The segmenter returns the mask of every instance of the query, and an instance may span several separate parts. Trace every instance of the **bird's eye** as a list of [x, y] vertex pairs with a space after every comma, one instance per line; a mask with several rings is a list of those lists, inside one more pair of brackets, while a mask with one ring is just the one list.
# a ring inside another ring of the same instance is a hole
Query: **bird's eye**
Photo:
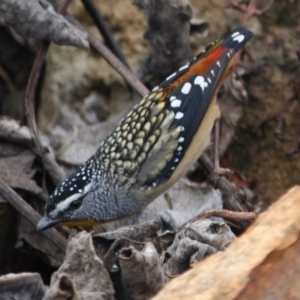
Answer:
[[76, 210], [80, 208], [82, 203], [83, 198], [80, 198], [70, 203], [70, 208], [74, 210]]

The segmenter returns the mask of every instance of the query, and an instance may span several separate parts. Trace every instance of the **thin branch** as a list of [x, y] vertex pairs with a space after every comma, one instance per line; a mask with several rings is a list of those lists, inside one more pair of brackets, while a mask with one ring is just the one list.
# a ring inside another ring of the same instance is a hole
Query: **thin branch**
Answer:
[[193, 223], [202, 219], [204, 219], [209, 218], [213, 216], [215, 217], [219, 217], [223, 218], [227, 220], [238, 222], [253, 221], [257, 218], [257, 214], [252, 212], [237, 212], [224, 209], [222, 210], [211, 209], [213, 210], [208, 210], [193, 218], [183, 225], [182, 228]]
[[[38, 222], [41, 218], [40, 214], [39, 214], [24, 200], [12, 189], [0, 179], [0, 195], [18, 211], [22, 215], [31, 223], [36, 226]], [[67, 241], [56, 229], [52, 228], [42, 232], [54, 245], [62, 251], [65, 252]]]
[[8, 88], [10, 93], [14, 93], [16, 90], [16, 88], [14, 84], [9, 75], [1, 65], [0, 68], [0, 76], [5, 82]]
[[124, 55], [119, 46], [116, 42], [110, 30], [107, 26], [102, 17], [100, 12], [95, 5], [93, 1], [94, 0], [81, 0], [87, 11], [93, 20], [97, 27], [103, 37], [106, 44], [109, 48], [122, 62], [129, 70], [131, 68], [130, 67]]
[[257, 6], [257, 0], [250, 0], [248, 6], [242, 6], [241, 3], [242, 2], [238, 3], [232, 1], [229, 5], [229, 7], [237, 10], [244, 14], [244, 18], [243, 25], [246, 26], [247, 26], [250, 19], [254, 16], [262, 16], [266, 14], [271, 8], [273, 5], [275, 1], [276, 0], [270, 0], [268, 4], [262, 9], [257, 9], [256, 4]]
[[117, 57], [99, 40], [84, 26], [74, 18], [68, 15], [67, 17], [69, 21], [83, 31], [87, 32], [88, 36], [88, 40], [90, 44], [95, 50], [99, 52], [104, 59], [117, 71], [132, 88], [142, 96], [148, 95], [149, 91], [140, 81]]
[[38, 134], [37, 129], [35, 114], [35, 94], [37, 86], [45, 60], [46, 53], [47, 53], [50, 42], [45, 42], [39, 50], [35, 60], [32, 68], [30, 74], [26, 89], [25, 98], [25, 108], [26, 108], [25, 112], [29, 129], [40, 155], [43, 156], [44, 152], [45, 152], [43, 148]]
[[[246, 211], [251, 209], [250, 205], [246, 201], [246, 196], [243, 191], [243, 190], [238, 188], [232, 183], [224, 176], [220, 176], [216, 177], [212, 177], [208, 182], [216, 189], [218, 189], [222, 192], [223, 203], [224, 207], [232, 211], [241, 212]], [[204, 152], [198, 160], [205, 172], [209, 175], [213, 172], [214, 168], [213, 162], [210, 159]]]
[[[38, 154], [40, 155], [43, 160], [45, 168], [51, 170], [50, 174], [54, 182], [58, 183], [62, 181], [63, 173], [60, 168], [54, 160], [49, 157], [47, 149], [43, 148], [37, 129], [35, 113], [35, 95], [37, 87], [41, 74], [43, 66], [45, 62], [45, 59], [50, 43], [45, 41], [39, 50], [30, 73], [29, 79], [27, 84], [25, 96], [25, 113], [29, 129], [32, 136], [37, 149]], [[58, 11], [58, 13], [64, 14], [71, 0], [66, 0], [61, 6]]]

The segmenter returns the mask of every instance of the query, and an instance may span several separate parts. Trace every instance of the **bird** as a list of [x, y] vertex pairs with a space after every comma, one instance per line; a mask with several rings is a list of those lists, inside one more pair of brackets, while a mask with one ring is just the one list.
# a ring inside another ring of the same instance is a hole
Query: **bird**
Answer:
[[47, 201], [44, 215], [40, 220], [37, 226], [37, 230], [44, 230], [58, 225], [73, 226], [90, 226], [117, 220], [131, 216], [142, 210], [148, 204], [170, 187], [184, 175], [210, 143], [210, 136], [215, 120], [221, 116], [217, 103], [217, 94], [224, 80], [232, 68], [234, 55], [239, 50], [254, 36], [252, 32], [243, 27], [239, 27], [230, 32], [226, 38], [212, 43], [189, 62], [170, 75], [147, 95], [120, 122], [102, 143], [97, 150], [82, 166], [59, 185], [55, 189]]

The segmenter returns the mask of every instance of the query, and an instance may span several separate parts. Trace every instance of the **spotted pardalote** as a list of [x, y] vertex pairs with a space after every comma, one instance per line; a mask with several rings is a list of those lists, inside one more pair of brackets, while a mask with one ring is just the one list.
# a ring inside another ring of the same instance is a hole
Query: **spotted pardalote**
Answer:
[[126, 217], [139, 211], [172, 185], [183, 175], [184, 175], [209, 144], [211, 131], [216, 118], [220, 115], [216, 100], [216, 95], [232, 65], [234, 54], [243, 47], [253, 37], [251, 32], [241, 27], [232, 31], [225, 40], [213, 43], [190, 62], [169, 76], [158, 86], [153, 89], [120, 123], [101, 145], [93, 156], [89, 159], [75, 172], [55, 189], [46, 204], [45, 215], [38, 224], [38, 229], [43, 230], [56, 225], [65, 225], [74, 226], [101, 223]]

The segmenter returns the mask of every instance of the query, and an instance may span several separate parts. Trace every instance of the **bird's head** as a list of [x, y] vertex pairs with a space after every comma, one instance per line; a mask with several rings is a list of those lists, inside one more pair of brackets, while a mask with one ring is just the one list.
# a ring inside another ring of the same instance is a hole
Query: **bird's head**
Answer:
[[101, 172], [99, 172], [99, 168], [94, 168], [93, 159], [90, 159], [67, 179], [59, 185], [48, 199], [45, 210], [45, 214], [38, 224], [38, 230], [44, 230], [57, 225], [74, 226], [89, 226], [115, 220], [130, 215], [138, 210], [142, 207], [138, 196], [111, 183], [111, 181], [101, 176]]

